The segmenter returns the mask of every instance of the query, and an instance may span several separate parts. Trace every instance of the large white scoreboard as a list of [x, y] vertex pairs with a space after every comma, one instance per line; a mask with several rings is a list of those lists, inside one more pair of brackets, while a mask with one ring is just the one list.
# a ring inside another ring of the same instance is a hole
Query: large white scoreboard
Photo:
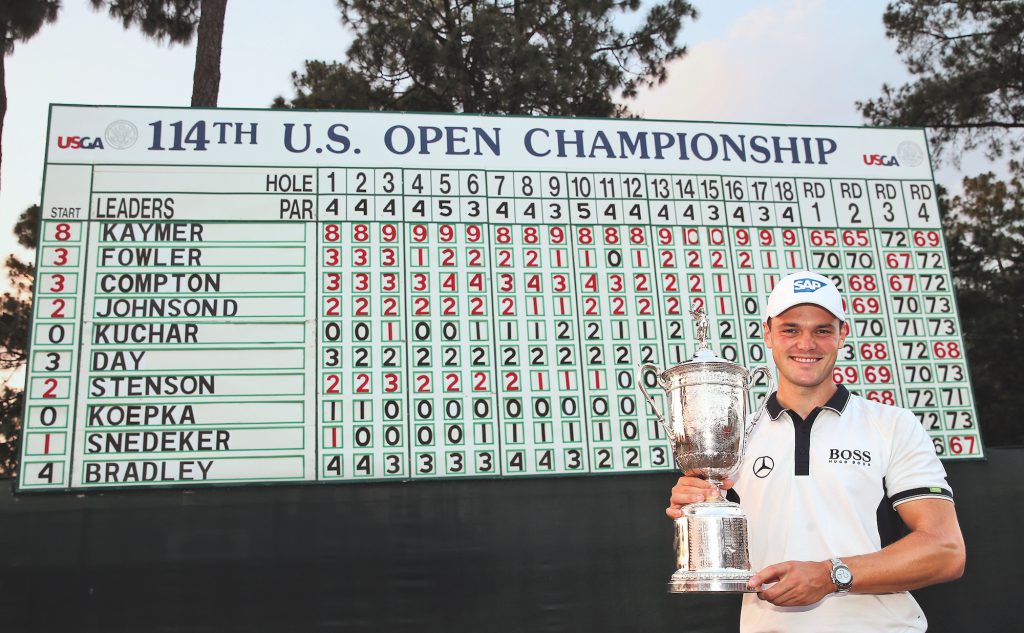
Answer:
[[644, 362], [666, 367], [689, 359], [696, 341], [688, 309], [696, 301], [710, 313], [712, 346], [723, 357], [751, 367], [766, 363], [760, 314], [775, 280], [793, 269], [811, 268], [835, 279], [844, 295], [852, 326], [833, 377], [864, 397], [914, 410], [943, 458], [979, 458], [983, 453], [923, 130], [388, 113], [71, 106], [54, 105], [50, 111], [19, 484], [21, 490], [151, 486], [616, 473], [674, 469], [666, 439], [637, 390], [635, 369]]

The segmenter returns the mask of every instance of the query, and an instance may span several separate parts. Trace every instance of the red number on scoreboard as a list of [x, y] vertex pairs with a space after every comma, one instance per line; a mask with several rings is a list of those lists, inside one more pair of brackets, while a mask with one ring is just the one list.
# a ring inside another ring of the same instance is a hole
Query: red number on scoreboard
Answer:
[[865, 247], [870, 245], [868, 234], [867, 230], [844, 230], [842, 233], [842, 241], [845, 246], [858, 246]]
[[866, 395], [867, 399], [885, 404], [892, 405], [896, 405], [894, 393], [891, 391], [868, 391]]
[[856, 368], [851, 366], [841, 367], [836, 366], [833, 370], [833, 381], [837, 383], [856, 383], [858, 378], [858, 373]]
[[934, 353], [937, 358], [959, 358], [961, 355], [959, 344], [955, 342], [935, 342], [933, 345], [933, 349]]
[[853, 308], [855, 313], [878, 313], [880, 310], [880, 303], [878, 299], [874, 297], [855, 297], [853, 300]]
[[860, 355], [863, 360], [884, 360], [888, 358], [887, 347], [885, 343], [863, 343], [860, 347]]
[[896, 292], [913, 291], [915, 277], [912, 275], [891, 275], [888, 280], [890, 289]]
[[873, 275], [851, 275], [849, 278], [849, 287], [852, 291], [859, 292], [873, 292], [877, 290], [877, 283]]
[[955, 454], [971, 454], [975, 453], [975, 436], [955, 436], [949, 438], [950, 450]]
[[829, 230], [812, 230], [810, 233], [810, 241], [812, 246], [834, 246], [838, 244], [835, 231]]
[[892, 375], [890, 369], [884, 366], [868, 366], [864, 368], [864, 376], [868, 383], [888, 383], [892, 381]]
[[922, 247], [937, 247], [941, 244], [939, 233], [936, 231], [915, 231], [913, 234], [912, 240], [915, 246]]

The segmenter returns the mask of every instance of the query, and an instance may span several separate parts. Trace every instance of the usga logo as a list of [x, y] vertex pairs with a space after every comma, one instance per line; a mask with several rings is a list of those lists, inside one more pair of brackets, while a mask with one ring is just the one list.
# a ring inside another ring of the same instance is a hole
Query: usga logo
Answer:
[[862, 157], [865, 164], [869, 166], [883, 166], [887, 167], [900, 166], [896, 156], [883, 155], [879, 154], [864, 154]]
[[77, 136], [58, 136], [57, 144], [60, 149], [104, 149], [103, 139], [99, 137]]
[[826, 285], [825, 282], [810, 278], [794, 279], [794, 291], [798, 293], [808, 293], [813, 292]]

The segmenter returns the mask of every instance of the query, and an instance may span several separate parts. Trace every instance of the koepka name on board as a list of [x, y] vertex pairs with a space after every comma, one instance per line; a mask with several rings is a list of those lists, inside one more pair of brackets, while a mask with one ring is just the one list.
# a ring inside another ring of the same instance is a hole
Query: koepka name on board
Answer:
[[100, 426], [137, 426], [160, 425], [193, 425], [197, 423], [195, 411], [193, 405], [173, 405], [154, 404], [150, 405], [90, 405], [87, 425], [91, 427]]

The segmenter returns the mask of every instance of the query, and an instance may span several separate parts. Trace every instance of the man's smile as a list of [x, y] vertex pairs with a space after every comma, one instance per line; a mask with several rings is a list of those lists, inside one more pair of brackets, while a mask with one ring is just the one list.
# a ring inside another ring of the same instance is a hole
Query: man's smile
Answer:
[[802, 363], [809, 364], [816, 363], [822, 359], [819, 357], [792, 356], [790, 357], [792, 360], [798, 363]]

